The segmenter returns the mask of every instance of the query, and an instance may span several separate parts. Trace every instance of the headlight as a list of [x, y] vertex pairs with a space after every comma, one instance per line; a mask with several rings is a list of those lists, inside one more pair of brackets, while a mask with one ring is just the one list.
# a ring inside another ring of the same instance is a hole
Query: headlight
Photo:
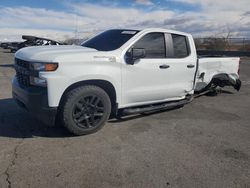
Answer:
[[39, 86], [46, 87], [47, 85], [47, 84], [46, 80], [41, 78], [36, 77], [32, 77], [31, 75], [30, 80], [30, 84], [35, 86]]
[[[44, 72], [48, 72], [55, 71], [58, 67], [58, 63], [31, 63], [30, 66], [30, 70], [33, 71], [40, 72], [40, 71]], [[46, 79], [41, 78], [32, 76], [30, 76], [30, 84], [35, 86], [39, 86], [46, 87], [47, 85]]]
[[58, 63], [31, 63], [30, 65], [30, 69], [32, 70], [39, 71], [55, 71], [58, 67]]

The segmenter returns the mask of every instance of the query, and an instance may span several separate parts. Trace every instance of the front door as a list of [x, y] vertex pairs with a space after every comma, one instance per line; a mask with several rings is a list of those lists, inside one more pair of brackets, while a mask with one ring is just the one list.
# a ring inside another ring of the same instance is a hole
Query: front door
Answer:
[[[123, 104], [130, 106], [143, 104], [152, 103], [159, 101], [177, 100], [181, 98], [185, 97], [188, 90], [192, 90], [195, 71], [195, 66], [192, 70], [187, 67], [191, 62], [184, 58], [179, 58], [170, 57], [169, 53], [174, 53], [173, 42], [172, 36], [169, 34], [155, 32], [153, 33], [149, 33], [145, 35], [134, 44], [131, 48], [144, 48], [146, 52], [146, 56], [142, 58], [135, 61], [134, 65], [123, 64], [122, 71], [122, 82]], [[170, 45], [172, 48], [172, 52], [168, 49]]]

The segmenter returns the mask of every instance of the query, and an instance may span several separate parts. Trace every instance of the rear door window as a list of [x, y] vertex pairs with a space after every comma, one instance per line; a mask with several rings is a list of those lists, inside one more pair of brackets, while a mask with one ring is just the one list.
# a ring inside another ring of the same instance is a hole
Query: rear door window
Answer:
[[172, 34], [173, 46], [173, 51], [174, 55], [173, 53], [174, 58], [183, 58], [188, 56], [189, 54], [189, 48], [186, 36], [174, 34]]

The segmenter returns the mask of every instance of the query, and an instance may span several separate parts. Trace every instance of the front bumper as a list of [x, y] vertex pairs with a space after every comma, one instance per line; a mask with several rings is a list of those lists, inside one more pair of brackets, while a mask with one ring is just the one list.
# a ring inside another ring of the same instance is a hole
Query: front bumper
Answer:
[[57, 112], [57, 108], [52, 108], [48, 106], [47, 88], [37, 87], [24, 87], [20, 86], [16, 78], [17, 77], [15, 77], [12, 82], [12, 94], [13, 98], [14, 98], [19, 106], [25, 109], [33, 115], [38, 119], [47, 125], [54, 125]]

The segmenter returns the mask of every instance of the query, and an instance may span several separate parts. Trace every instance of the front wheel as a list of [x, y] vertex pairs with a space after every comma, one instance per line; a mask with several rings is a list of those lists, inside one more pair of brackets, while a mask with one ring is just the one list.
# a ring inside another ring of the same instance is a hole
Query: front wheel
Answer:
[[64, 126], [72, 133], [76, 135], [84, 135], [93, 133], [97, 131], [102, 128], [109, 117], [111, 112], [111, 102], [109, 97], [105, 91], [99, 87], [90, 85], [88, 86], [82, 86], [74, 89], [66, 94], [66, 96], [62, 104], [61, 115], [61, 119]]

